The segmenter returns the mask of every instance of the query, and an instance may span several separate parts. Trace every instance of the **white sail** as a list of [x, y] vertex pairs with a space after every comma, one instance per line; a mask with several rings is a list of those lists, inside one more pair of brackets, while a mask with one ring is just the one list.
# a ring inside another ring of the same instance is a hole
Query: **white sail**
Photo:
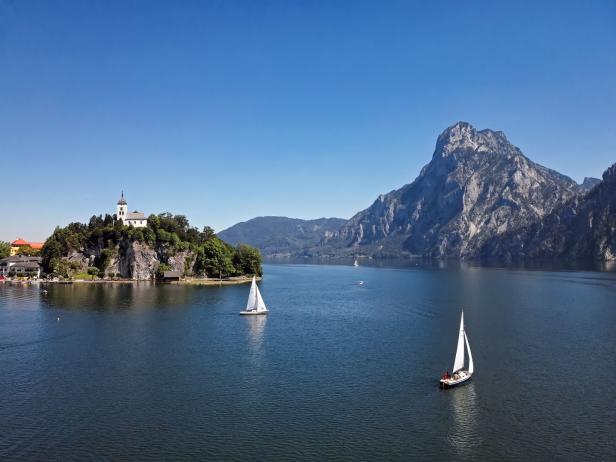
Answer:
[[267, 311], [267, 308], [265, 304], [258, 288], [255, 283], [256, 291], [256, 308], [255, 306], [256, 311], [261, 312]]
[[256, 279], [253, 275], [253, 278], [249, 295], [246, 307], [246, 311], [252, 311], [256, 310], [257, 302], [257, 293], [258, 289], [256, 283]]
[[474, 370], [474, 365], [470, 347], [466, 333], [464, 333], [464, 335], [466, 343], [466, 347], [468, 351], [469, 359], [469, 368], [468, 370], [470, 374], [473, 374]]
[[453, 373], [463, 368], [465, 359], [464, 346], [464, 324], [463, 311], [462, 313], [459, 335], [456, 353], [453, 369]]

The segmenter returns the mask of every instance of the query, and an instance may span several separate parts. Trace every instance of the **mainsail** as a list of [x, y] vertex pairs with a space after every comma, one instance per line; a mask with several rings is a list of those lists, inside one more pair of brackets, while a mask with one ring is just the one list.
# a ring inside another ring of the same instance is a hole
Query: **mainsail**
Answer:
[[246, 307], [246, 311], [256, 311], [258, 312], [267, 311], [266, 306], [262, 298], [256, 283], [256, 277], [253, 276], [253, 278], [249, 295]]
[[[453, 373], [463, 368], [465, 359], [464, 347], [465, 339], [464, 326], [464, 322], [463, 311], [462, 313], [459, 335], [456, 353], [453, 369]], [[469, 353], [470, 355], [470, 348]]]

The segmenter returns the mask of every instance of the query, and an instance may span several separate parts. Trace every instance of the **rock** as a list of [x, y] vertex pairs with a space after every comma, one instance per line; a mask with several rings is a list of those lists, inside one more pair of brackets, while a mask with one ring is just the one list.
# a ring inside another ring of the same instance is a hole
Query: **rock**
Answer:
[[168, 262], [166, 263], [170, 266], [172, 271], [178, 271], [184, 275], [193, 273], [196, 259], [194, 253], [189, 251], [183, 251], [175, 254], [175, 255], [168, 257]]
[[120, 247], [123, 251], [120, 252], [120, 258], [118, 264], [119, 273], [123, 277], [135, 280], [145, 280], [153, 278], [159, 265], [159, 261], [156, 252], [145, 244], [134, 241], [130, 242], [125, 242]]
[[616, 260], [616, 163], [603, 173], [603, 180], [584, 196], [575, 197], [557, 208], [543, 219], [499, 237], [490, 239], [479, 252], [482, 257], [505, 259], [542, 258], [596, 259], [610, 261]]
[[413, 183], [381, 196], [367, 209], [357, 214], [330, 238], [324, 240], [323, 253], [346, 254], [360, 253], [387, 256], [411, 255], [435, 257], [475, 257], [486, 241], [515, 229], [529, 225], [546, 216], [556, 207], [581, 193], [582, 189], [572, 179], [531, 161], [499, 131], [485, 130], [478, 131], [468, 123], [460, 122], [445, 130], [438, 138], [431, 162], [426, 165]]

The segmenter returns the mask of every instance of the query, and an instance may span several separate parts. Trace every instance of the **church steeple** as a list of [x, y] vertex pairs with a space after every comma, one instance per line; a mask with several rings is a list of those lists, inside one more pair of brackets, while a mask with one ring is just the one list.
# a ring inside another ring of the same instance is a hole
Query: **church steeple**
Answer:
[[123, 191], [122, 189], [121, 198], [118, 200], [117, 205], [127, 205], [127, 203], [125, 199], [124, 198]]
[[127, 218], [128, 209], [127, 205], [127, 201], [125, 199], [122, 191], [121, 197], [118, 201], [117, 204], [117, 209], [116, 218], [124, 223], [124, 222]]

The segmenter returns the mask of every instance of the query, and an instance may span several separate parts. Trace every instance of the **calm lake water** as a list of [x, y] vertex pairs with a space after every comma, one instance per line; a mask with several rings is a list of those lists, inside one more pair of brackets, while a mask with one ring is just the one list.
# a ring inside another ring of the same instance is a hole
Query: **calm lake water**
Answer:
[[[38, 286], [0, 286], [0, 460], [13, 460], [421, 460], [616, 460], [616, 274], [607, 272], [537, 271], [471, 268], [389, 268], [301, 265], [267, 265], [261, 291], [271, 313], [266, 317], [241, 317], [237, 314], [245, 306], [249, 285], [215, 288], [163, 285], [53, 285], [45, 295]], [[470, 385], [442, 391], [437, 381], [446, 368], [451, 370], [462, 306], [477, 371]]]

